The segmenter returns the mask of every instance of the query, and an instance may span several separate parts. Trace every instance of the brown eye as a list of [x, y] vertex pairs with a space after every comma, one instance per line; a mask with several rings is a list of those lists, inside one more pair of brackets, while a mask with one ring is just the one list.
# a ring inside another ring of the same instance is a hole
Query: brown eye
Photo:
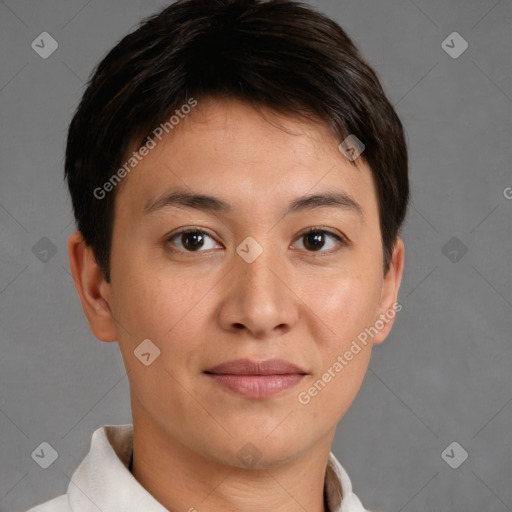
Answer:
[[325, 236], [323, 232], [312, 232], [304, 235], [304, 246], [309, 250], [315, 251], [320, 249], [324, 246], [325, 242]]
[[328, 253], [334, 251], [337, 245], [343, 245], [344, 241], [342, 237], [329, 231], [322, 229], [313, 228], [300, 236], [299, 240], [303, 240], [303, 245], [306, 251], [311, 252], [315, 252]]
[[180, 240], [184, 248], [191, 251], [195, 251], [201, 248], [204, 244], [204, 239], [203, 235], [199, 232], [190, 232], [186, 233], [182, 233], [180, 236]]
[[[167, 239], [167, 243], [168, 243], [177, 248], [177, 250], [184, 252], [204, 252], [204, 250], [214, 248], [215, 242], [211, 236], [204, 231], [197, 229], [187, 229], [176, 233]], [[213, 241], [213, 245], [210, 241], [209, 240]]]

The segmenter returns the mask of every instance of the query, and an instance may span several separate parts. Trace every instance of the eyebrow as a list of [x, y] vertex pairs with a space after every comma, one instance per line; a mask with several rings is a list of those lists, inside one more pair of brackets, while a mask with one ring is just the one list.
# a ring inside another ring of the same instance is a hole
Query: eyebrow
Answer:
[[[207, 212], [220, 213], [231, 213], [233, 210], [229, 204], [222, 200], [213, 196], [198, 193], [183, 191], [172, 191], [161, 196], [147, 201], [143, 209], [144, 214], [150, 214], [163, 209], [173, 207], [184, 207]], [[339, 191], [337, 192], [327, 192], [302, 196], [290, 202], [285, 210], [284, 215], [310, 210], [315, 208], [334, 207], [354, 212], [363, 218], [363, 209], [357, 201], [351, 196], [344, 192]]]

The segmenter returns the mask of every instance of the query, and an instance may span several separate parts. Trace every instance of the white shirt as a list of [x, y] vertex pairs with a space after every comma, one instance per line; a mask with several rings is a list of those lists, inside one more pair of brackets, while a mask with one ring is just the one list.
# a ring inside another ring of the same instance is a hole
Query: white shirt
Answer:
[[[31, 509], [27, 512], [106, 512], [168, 512], [135, 478], [129, 470], [133, 447], [133, 424], [109, 425], [98, 428], [93, 434], [89, 452], [73, 474], [66, 493]], [[366, 512], [357, 496], [353, 492], [349, 476], [331, 452], [328, 461], [324, 489], [330, 512]]]

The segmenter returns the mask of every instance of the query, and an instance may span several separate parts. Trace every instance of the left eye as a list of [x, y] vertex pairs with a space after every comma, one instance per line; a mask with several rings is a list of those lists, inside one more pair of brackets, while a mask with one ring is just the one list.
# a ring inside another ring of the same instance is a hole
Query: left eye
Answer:
[[[338, 245], [343, 244], [343, 240], [341, 236], [338, 235], [326, 230], [313, 228], [300, 236], [298, 240], [303, 240], [303, 245], [308, 252], [328, 252]], [[331, 243], [331, 247], [327, 247], [327, 250], [320, 250], [325, 248], [327, 238], [335, 239], [335, 243]]]

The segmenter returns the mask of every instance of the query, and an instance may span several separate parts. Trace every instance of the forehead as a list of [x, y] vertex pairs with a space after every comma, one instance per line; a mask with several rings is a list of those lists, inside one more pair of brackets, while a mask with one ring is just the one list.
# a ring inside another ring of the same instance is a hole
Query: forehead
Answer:
[[216, 196], [230, 204], [234, 213], [245, 208], [272, 208], [301, 196], [327, 190], [339, 191], [357, 199], [363, 210], [371, 215], [377, 212], [376, 196], [370, 170], [361, 159], [356, 160], [356, 165], [348, 161], [338, 149], [339, 142], [326, 125], [316, 122], [277, 114], [268, 110], [260, 110], [238, 101], [208, 100], [200, 103], [188, 114], [182, 117], [169, 133], [164, 133], [162, 140], [154, 139], [156, 144], [124, 179], [116, 197], [116, 212], [127, 210], [142, 215], [148, 203], [170, 190], [178, 188], [185, 191]]

